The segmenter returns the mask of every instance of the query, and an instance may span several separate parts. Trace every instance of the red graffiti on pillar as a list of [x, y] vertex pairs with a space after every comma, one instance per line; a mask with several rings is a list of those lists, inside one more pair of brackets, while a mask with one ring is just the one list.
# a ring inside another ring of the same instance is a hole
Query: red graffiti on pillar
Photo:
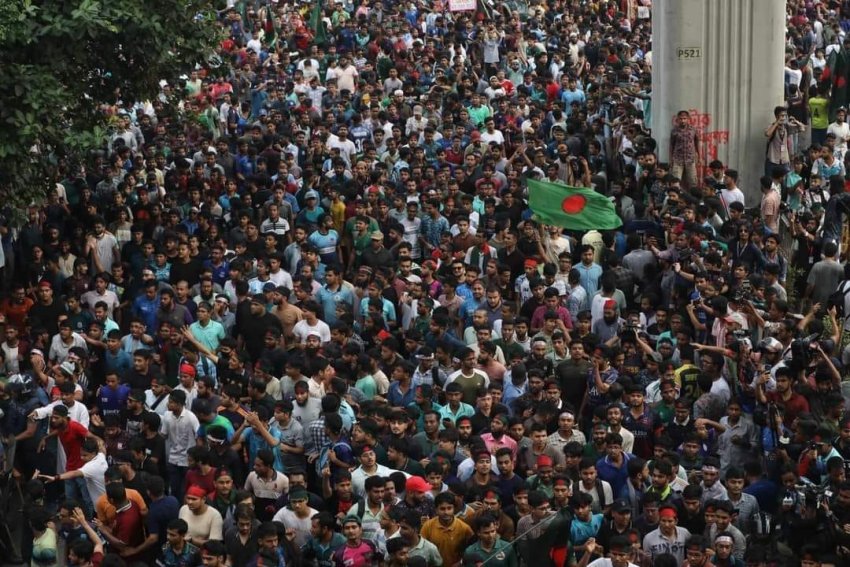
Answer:
[[[729, 140], [729, 130], [710, 130], [712, 119], [710, 114], [701, 112], [695, 109], [688, 110], [691, 125], [697, 132], [700, 145], [699, 150], [699, 154], [696, 166], [698, 179], [701, 179], [708, 175], [708, 164], [712, 161], [718, 159], [718, 149], [720, 144], [728, 144]], [[672, 121], [674, 128], [676, 125], [676, 117], [674, 116]]]

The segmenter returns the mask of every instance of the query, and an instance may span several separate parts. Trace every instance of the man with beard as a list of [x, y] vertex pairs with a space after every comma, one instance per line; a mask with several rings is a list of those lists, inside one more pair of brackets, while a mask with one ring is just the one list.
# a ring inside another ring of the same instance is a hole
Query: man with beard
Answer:
[[309, 386], [306, 380], [299, 380], [294, 387], [294, 401], [292, 417], [301, 424], [304, 429], [309, 429], [310, 425], [321, 415], [321, 400], [309, 395]]
[[546, 356], [549, 350], [549, 345], [544, 337], [539, 335], [531, 340], [531, 347], [530, 352], [525, 361], [525, 365], [529, 371], [536, 370], [540, 372], [541, 376], [551, 376], [554, 372], [554, 364], [551, 358]]
[[120, 261], [120, 251], [117, 240], [114, 235], [106, 231], [104, 218], [96, 217], [93, 220], [93, 233], [89, 234], [86, 240], [86, 245], [84, 249], [84, 255], [92, 258], [93, 270], [96, 273], [111, 272], [113, 263]]
[[479, 388], [485, 388], [489, 382], [488, 376], [483, 372], [475, 368], [477, 360], [477, 355], [473, 349], [466, 347], [459, 352], [457, 356], [461, 361], [461, 368], [457, 371], [449, 376], [447, 380], [447, 384], [457, 383], [461, 387], [462, 393], [462, 398], [464, 403], [471, 405], [476, 401], [476, 393]]
[[545, 401], [543, 373], [540, 369], [535, 368], [528, 371], [527, 388], [527, 392], [521, 395], [514, 403], [513, 411], [515, 416], [516, 415], [524, 418], [523, 413], [523, 409], [531, 408], [536, 404]]
[[618, 336], [621, 328], [622, 320], [617, 314], [617, 302], [613, 299], [609, 299], [604, 302], [602, 319], [595, 321], [592, 327], [592, 333], [598, 337], [601, 342], [607, 343]]
[[555, 374], [560, 383], [563, 400], [575, 408], [580, 407], [586, 390], [587, 384], [586, 378], [592, 365], [587, 358], [584, 345], [581, 341], [575, 340], [570, 343], [570, 358], [558, 364], [555, 370]]
[[284, 372], [284, 367], [287, 356], [285, 350], [280, 346], [280, 342], [282, 334], [280, 329], [276, 328], [267, 329], [263, 339], [263, 349], [260, 355], [260, 366], [268, 368], [272, 377], [281, 376]]
[[262, 294], [256, 294], [251, 298], [250, 315], [246, 319], [238, 324], [238, 335], [241, 343], [250, 355], [252, 361], [258, 360], [262, 352], [264, 343], [264, 336], [269, 329], [275, 329], [279, 332], [282, 332], [282, 326], [280, 320], [275, 316], [267, 312], [265, 308], [265, 296]]
[[420, 518], [432, 518], [435, 514], [435, 510], [433, 502], [430, 498], [426, 498], [426, 494], [430, 492], [431, 486], [424, 478], [417, 476], [411, 476], [406, 480], [405, 487], [405, 496], [400, 502], [396, 504], [397, 508], [403, 511], [412, 511]]
[[510, 436], [506, 435], [509, 421], [508, 416], [504, 414], [497, 414], [490, 419], [490, 431], [480, 436], [481, 438], [490, 453], [495, 455], [499, 449], [506, 448], [510, 450], [513, 458], [516, 458], [518, 451], [517, 443]]
[[606, 413], [609, 433], [618, 433], [622, 438], [622, 450], [626, 453], [631, 453], [634, 445], [634, 435], [629, 431], [622, 427], [623, 414], [620, 406], [616, 402], [608, 406]]

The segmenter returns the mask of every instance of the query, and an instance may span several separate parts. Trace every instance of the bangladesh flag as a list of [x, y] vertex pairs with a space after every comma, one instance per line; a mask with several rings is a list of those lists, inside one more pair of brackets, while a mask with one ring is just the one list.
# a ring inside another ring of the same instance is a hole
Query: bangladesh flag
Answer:
[[834, 120], [838, 108], [847, 106], [850, 101], [850, 84], [847, 83], [850, 79], [850, 54], [846, 49], [842, 48], [831, 52], [827, 59], [827, 64], [822, 77], [821, 81], [829, 81], [832, 86], [830, 101], [830, 121]]
[[622, 219], [617, 215], [614, 205], [609, 199], [590, 188], [572, 187], [560, 184], [528, 179], [529, 206], [539, 222], [572, 230], [605, 230], [614, 229], [622, 225]]
[[323, 46], [327, 41], [327, 33], [325, 28], [325, 24], [322, 18], [323, 14], [323, 0], [316, 0], [310, 19], [310, 27], [313, 31], [314, 35], [314, 45]]
[[266, 21], [264, 25], [264, 30], [265, 32], [264, 39], [268, 42], [270, 50], [274, 50], [276, 46], [279, 36], [271, 4], [266, 7]]

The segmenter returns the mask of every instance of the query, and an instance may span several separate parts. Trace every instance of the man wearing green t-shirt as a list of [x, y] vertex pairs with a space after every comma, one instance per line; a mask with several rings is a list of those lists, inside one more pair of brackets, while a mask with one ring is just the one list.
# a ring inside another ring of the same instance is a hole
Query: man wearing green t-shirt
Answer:
[[518, 561], [513, 545], [499, 537], [496, 517], [487, 512], [473, 519], [473, 528], [478, 538], [477, 542], [467, 548], [465, 555], [479, 555], [482, 561], [487, 563], [494, 567], [517, 567]]

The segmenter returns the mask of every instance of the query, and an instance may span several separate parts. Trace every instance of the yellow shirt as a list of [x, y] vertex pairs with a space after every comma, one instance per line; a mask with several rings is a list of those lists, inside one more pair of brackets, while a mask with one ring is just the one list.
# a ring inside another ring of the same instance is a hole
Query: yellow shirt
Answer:
[[818, 96], [809, 99], [809, 110], [812, 118], [811, 125], [813, 129], [827, 129], [829, 124], [828, 103], [828, 99]]
[[342, 201], [331, 202], [330, 209], [330, 213], [334, 223], [334, 228], [338, 233], [342, 234], [344, 228], [346, 207]]
[[428, 540], [436, 546], [442, 558], [444, 566], [452, 566], [461, 561], [466, 546], [473, 536], [473, 531], [464, 521], [456, 518], [448, 527], [442, 525], [436, 516], [425, 522], [422, 526], [420, 535]]

